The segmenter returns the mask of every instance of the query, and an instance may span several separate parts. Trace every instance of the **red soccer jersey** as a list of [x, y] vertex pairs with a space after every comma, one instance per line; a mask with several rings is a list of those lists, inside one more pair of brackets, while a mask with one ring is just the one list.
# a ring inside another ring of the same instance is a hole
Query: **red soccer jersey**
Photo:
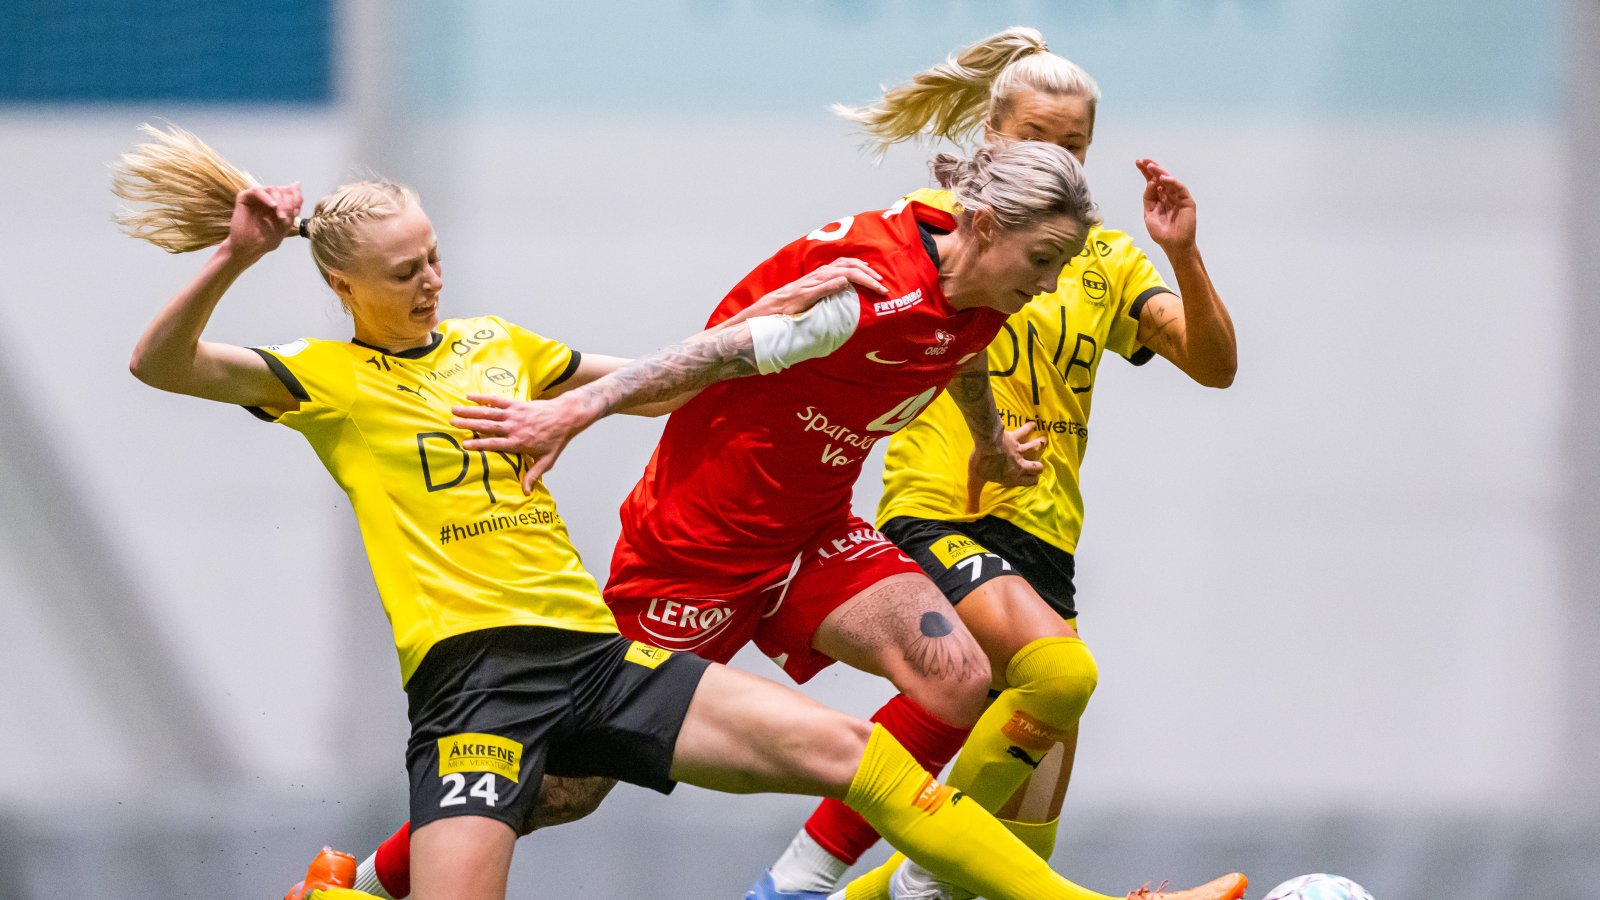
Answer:
[[868, 263], [882, 278], [887, 295], [861, 292], [855, 329], [837, 350], [774, 373], [715, 383], [671, 415], [651, 462], [620, 510], [621, 531], [606, 592], [609, 597], [726, 597], [786, 575], [813, 536], [850, 515], [851, 492], [870, 448], [904, 426], [935, 398], [965, 361], [986, 348], [1007, 319], [1003, 313], [986, 307], [957, 311], [941, 290], [935, 255], [920, 226], [950, 232], [956, 224], [949, 214], [917, 202], [843, 218], [789, 244], [746, 276], [722, 301], [707, 323], [714, 326], [774, 290], [838, 258], [853, 257]]

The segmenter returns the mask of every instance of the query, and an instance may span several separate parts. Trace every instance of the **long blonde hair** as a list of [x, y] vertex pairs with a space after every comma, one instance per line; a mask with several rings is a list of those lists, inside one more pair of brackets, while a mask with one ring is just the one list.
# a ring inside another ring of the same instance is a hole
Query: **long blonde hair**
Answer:
[[1029, 27], [1014, 27], [979, 41], [913, 77], [910, 81], [886, 90], [878, 102], [858, 107], [834, 104], [832, 111], [860, 125], [869, 135], [868, 146], [880, 157], [891, 145], [919, 136], [944, 138], [961, 145], [985, 124], [993, 124], [1009, 110], [1013, 97], [1025, 89], [1088, 99], [1091, 119], [1101, 93], [1095, 81], [1079, 65], [1050, 52], [1041, 33]]
[[[166, 131], [145, 123], [140, 129], [150, 140], [123, 154], [113, 166], [113, 193], [136, 208], [126, 207], [118, 211], [117, 222], [124, 232], [175, 254], [216, 246], [227, 237], [237, 193], [260, 184], [252, 175], [232, 165], [194, 134], [172, 125]], [[302, 231], [310, 240], [312, 257], [325, 280], [331, 270], [349, 268], [360, 249], [359, 224], [391, 217], [420, 202], [412, 189], [378, 177], [341, 186], [318, 201], [310, 216], [303, 220]]]

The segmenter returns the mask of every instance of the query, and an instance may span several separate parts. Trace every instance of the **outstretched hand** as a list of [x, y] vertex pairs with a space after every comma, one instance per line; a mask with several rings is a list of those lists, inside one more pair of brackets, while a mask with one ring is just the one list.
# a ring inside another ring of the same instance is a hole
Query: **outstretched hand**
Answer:
[[809, 272], [798, 279], [765, 295], [750, 308], [750, 315], [770, 315], [777, 314], [796, 315], [810, 309], [818, 301], [853, 285], [881, 294], [888, 293], [879, 274], [866, 263], [858, 259], [843, 257]]
[[599, 418], [574, 394], [565, 394], [549, 400], [517, 401], [491, 395], [469, 394], [469, 399], [478, 406], [453, 407], [451, 425], [474, 432], [474, 437], [462, 443], [465, 450], [521, 454], [527, 464], [522, 477], [522, 487], [525, 494], [531, 493], [534, 485], [553, 465], [565, 446], [578, 434]]
[[969, 460], [968, 475], [968, 512], [975, 512], [979, 507], [979, 500], [984, 483], [993, 482], [1007, 487], [1030, 486], [1037, 483], [1044, 467], [1042, 463], [1030, 457], [1046, 443], [1042, 437], [1026, 440], [1036, 425], [1030, 421], [1013, 430], [1002, 432], [999, 452], [984, 452], [982, 448], [976, 448]]
[[238, 192], [230, 221], [227, 242], [234, 251], [252, 257], [259, 257], [276, 249], [286, 237], [294, 232], [297, 217], [303, 202], [299, 183], [284, 186], [257, 186]]
[[1146, 180], [1146, 186], [1143, 196], [1145, 223], [1151, 239], [1169, 253], [1193, 247], [1196, 239], [1197, 218], [1195, 202], [1188, 188], [1155, 161], [1148, 159], [1136, 160], [1137, 167]]

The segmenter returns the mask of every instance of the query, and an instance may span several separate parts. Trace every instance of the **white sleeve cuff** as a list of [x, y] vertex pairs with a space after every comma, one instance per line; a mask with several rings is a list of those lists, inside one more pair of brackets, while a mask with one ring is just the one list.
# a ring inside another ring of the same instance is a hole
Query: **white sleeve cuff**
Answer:
[[823, 299], [810, 309], [796, 316], [773, 315], [751, 318], [747, 323], [751, 331], [756, 361], [760, 374], [772, 374], [803, 361], [825, 356], [842, 346], [856, 330], [860, 316], [860, 301], [854, 287], [849, 287]]

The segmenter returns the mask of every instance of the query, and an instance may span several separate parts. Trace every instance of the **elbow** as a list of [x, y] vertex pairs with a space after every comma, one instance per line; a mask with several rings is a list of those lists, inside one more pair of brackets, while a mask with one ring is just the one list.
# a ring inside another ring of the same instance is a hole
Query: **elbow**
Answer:
[[1225, 368], [1217, 370], [1208, 381], [1202, 382], [1205, 386], [1218, 389], [1224, 389], [1230, 387], [1234, 382], [1237, 370], [1237, 364], [1230, 364]]
[[139, 349], [136, 349], [129, 361], [129, 372], [140, 382], [150, 386], [157, 386], [153, 381], [153, 375], [148, 364]]
[[1201, 369], [1189, 372], [1190, 376], [1196, 383], [1208, 388], [1223, 389], [1230, 387], [1234, 382], [1237, 370], [1237, 360], [1229, 360], [1225, 363], [1221, 363]]
[[175, 390], [170, 377], [166, 377], [159, 366], [144, 353], [142, 347], [135, 350], [129, 362], [129, 371], [137, 380], [146, 385], [157, 389], [171, 391]]

